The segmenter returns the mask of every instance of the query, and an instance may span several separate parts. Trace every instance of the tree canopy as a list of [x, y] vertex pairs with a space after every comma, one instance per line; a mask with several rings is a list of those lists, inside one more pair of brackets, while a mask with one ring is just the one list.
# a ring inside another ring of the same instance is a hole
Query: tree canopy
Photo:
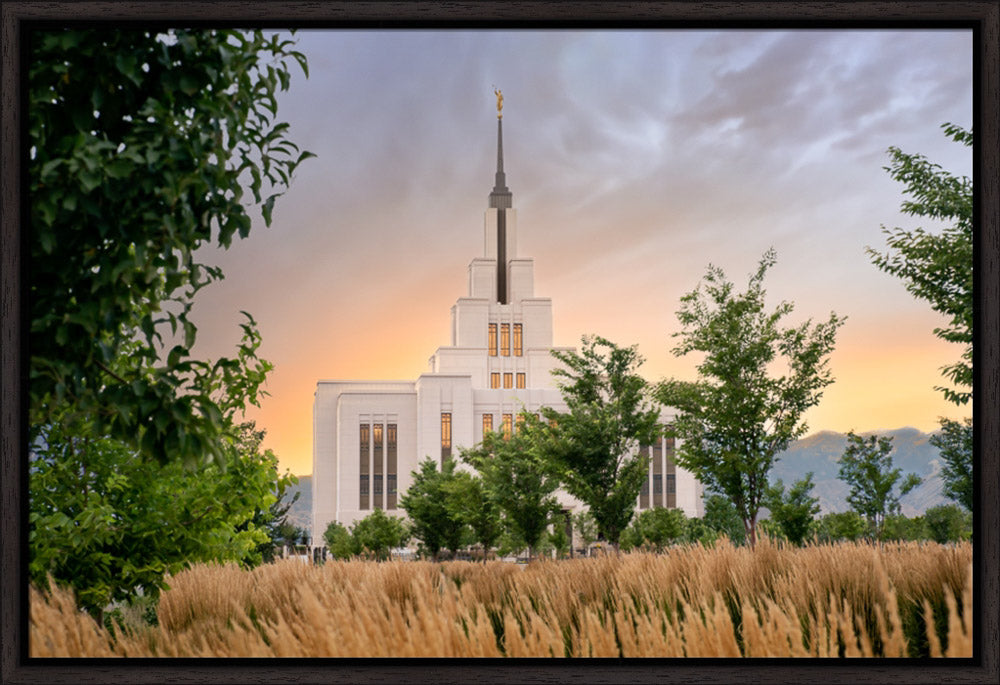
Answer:
[[616, 547], [620, 537], [632, 518], [642, 481], [647, 477], [648, 461], [638, 453], [638, 446], [650, 444], [660, 436], [659, 410], [650, 399], [646, 382], [637, 372], [643, 361], [635, 346], [623, 348], [602, 337], [584, 336], [580, 353], [553, 350], [552, 354], [566, 366], [552, 371], [569, 411], [561, 412], [546, 407], [541, 412], [550, 424], [541, 445], [546, 459], [552, 463], [567, 491], [587, 505], [601, 536]]
[[58, 421], [43, 427], [39, 442], [29, 457], [29, 572], [32, 582], [45, 587], [49, 576], [74, 588], [81, 606], [98, 616], [111, 601], [132, 601], [139, 590], [154, 600], [165, 584], [164, 577], [198, 561], [236, 561], [248, 567], [263, 562], [263, 553], [274, 543], [270, 531], [278, 493], [291, 483], [292, 475], [279, 476], [277, 459], [272, 452], [259, 450], [262, 435], [250, 422], [237, 428], [238, 440], [226, 450], [225, 463], [213, 463], [190, 469], [176, 461], [161, 465], [140, 460], [131, 448], [116, 440], [64, 434]]
[[[839, 478], [849, 485], [848, 503], [856, 512], [868, 520], [876, 537], [882, 539], [885, 516], [899, 513], [900, 506], [899, 500], [923, 481], [914, 474], [910, 474], [900, 483], [903, 469], [893, 468], [892, 449], [892, 438], [873, 435], [866, 437], [860, 436], [851, 431], [847, 437], [847, 446], [840, 460]], [[900, 488], [896, 492], [897, 482]]]
[[[911, 294], [930, 303], [933, 309], [948, 318], [948, 324], [934, 329], [934, 334], [944, 340], [964, 345], [960, 360], [943, 368], [942, 372], [956, 387], [938, 387], [948, 400], [960, 405], [968, 403], [972, 398], [973, 373], [972, 356], [974, 305], [973, 296], [973, 189], [971, 178], [955, 176], [918, 154], [910, 154], [890, 146], [891, 164], [884, 168], [894, 180], [904, 184], [904, 194], [913, 198], [902, 203], [901, 210], [904, 214], [946, 222], [940, 233], [933, 233], [921, 227], [911, 230], [882, 227], [889, 249], [883, 253], [869, 247], [865, 250], [877, 268], [902, 279]], [[952, 124], [944, 124], [945, 135], [962, 145], [972, 146], [973, 133]]]
[[[745, 292], [737, 294], [721, 269], [710, 265], [701, 285], [682, 297], [677, 316], [683, 329], [674, 335], [682, 340], [672, 351], [677, 357], [696, 351], [706, 354], [698, 366], [699, 381], [689, 382], [672, 379], [661, 383], [656, 394], [661, 403], [678, 411], [671, 431], [683, 440], [676, 453], [675, 463], [692, 471], [707, 489], [726, 495], [737, 508], [751, 545], [755, 544], [757, 515], [768, 486], [768, 474], [779, 455], [793, 441], [804, 434], [808, 426], [800, 419], [805, 410], [818, 403], [824, 387], [833, 382], [827, 359], [834, 346], [836, 332], [845, 319], [832, 313], [827, 321], [813, 325], [810, 320], [796, 327], [782, 327], [779, 322], [794, 310], [790, 302], [782, 302], [772, 311], [766, 311], [763, 281], [767, 270], [777, 262], [774, 249], [766, 251]], [[771, 369], [780, 360], [785, 368], [781, 375], [773, 375]]]
[[428, 457], [419, 464], [419, 470], [411, 473], [413, 483], [399, 501], [399, 505], [407, 514], [411, 521], [411, 534], [422, 542], [427, 551], [436, 558], [443, 548], [455, 553], [470, 536], [470, 530], [462, 514], [461, 508], [449, 502], [449, 498], [454, 497], [456, 493], [450, 484], [456, 479], [456, 462], [452, 459], [445, 459], [439, 471], [436, 461]]
[[820, 512], [819, 500], [811, 495], [814, 484], [812, 480], [813, 472], [808, 472], [805, 478], [796, 482], [786, 490], [781, 479], [777, 479], [768, 489], [765, 498], [765, 505], [770, 512], [771, 519], [780, 529], [783, 535], [793, 544], [800, 545], [807, 539], [813, 526], [814, 516]]
[[474, 448], [462, 450], [461, 459], [472, 466], [479, 472], [484, 490], [502, 514], [504, 523], [514, 539], [522, 541], [532, 555], [536, 552], [554, 513], [558, 511], [559, 505], [552, 493], [558, 488], [559, 482], [544, 462], [544, 457], [539, 449], [542, 426], [530, 415], [523, 414], [517, 431], [510, 436], [488, 430], [481, 444]]
[[[146, 458], [225, 462], [228, 414], [258, 400], [258, 390], [270, 365], [243, 344], [239, 359], [198, 360], [191, 356], [197, 330], [189, 315], [195, 293], [223, 276], [218, 268], [196, 262], [195, 253], [203, 245], [229, 246], [235, 236], [247, 237], [253, 223], [247, 207], [257, 207], [268, 225], [275, 202], [308, 152], [301, 152], [287, 136], [288, 124], [277, 120], [277, 94], [290, 86], [290, 63], [306, 68], [306, 59], [287, 37], [255, 31], [203, 29], [140, 30], [117, 26], [113, 29], [35, 30], [28, 33], [27, 117], [29, 218], [27, 315], [29, 323], [29, 421], [32, 439], [58, 416], [64, 426], [85, 426], [93, 435], [116, 439]], [[244, 327], [256, 332], [253, 318]], [[236, 401], [221, 390], [235, 391]]]
[[957, 502], [971, 512], [973, 508], [974, 499], [973, 474], [973, 435], [972, 418], [967, 418], [962, 422], [946, 419], [941, 420], [941, 432], [930, 438], [930, 443], [940, 450], [940, 455], [944, 465], [941, 474], [944, 485], [942, 494]]

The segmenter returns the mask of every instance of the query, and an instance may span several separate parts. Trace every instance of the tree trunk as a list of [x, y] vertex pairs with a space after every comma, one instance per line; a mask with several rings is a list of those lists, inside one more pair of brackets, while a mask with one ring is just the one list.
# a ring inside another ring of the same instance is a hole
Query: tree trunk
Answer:
[[756, 544], [756, 517], [752, 517], [749, 519], [744, 520], [744, 523], [747, 541], [751, 549], [754, 549]]

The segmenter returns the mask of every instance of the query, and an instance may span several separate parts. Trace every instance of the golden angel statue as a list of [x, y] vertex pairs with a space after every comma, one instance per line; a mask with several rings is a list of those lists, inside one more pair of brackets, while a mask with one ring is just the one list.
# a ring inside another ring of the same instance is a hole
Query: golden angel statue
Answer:
[[494, 88], [494, 93], [497, 98], [497, 102], [498, 118], [502, 118], [503, 98], [502, 92], [498, 89]]

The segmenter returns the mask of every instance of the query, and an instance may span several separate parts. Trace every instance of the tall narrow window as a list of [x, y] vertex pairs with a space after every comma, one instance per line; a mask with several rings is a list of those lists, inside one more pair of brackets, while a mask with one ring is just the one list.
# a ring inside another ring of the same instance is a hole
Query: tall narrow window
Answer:
[[503, 373], [503, 388], [513, 388], [513, 373]]
[[490, 388], [500, 388], [500, 384], [501, 374], [498, 372], [491, 372], [491, 381]]
[[493, 413], [487, 414], [482, 414], [482, 426], [484, 435], [488, 432], [493, 431]]
[[512, 414], [507, 413], [502, 415], [502, 431], [505, 438], [510, 438], [512, 431], [512, 423], [513, 419]]
[[501, 356], [510, 356], [510, 324], [501, 324], [500, 331], [500, 352]]
[[522, 356], [523, 351], [522, 348], [522, 324], [516, 322], [513, 326], [513, 352], [514, 356]]
[[386, 427], [386, 459], [387, 463], [386, 474], [387, 481], [386, 486], [386, 509], [397, 509], [397, 492], [396, 488], [397, 470], [397, 424], [389, 423]]
[[[650, 507], [649, 489], [648, 460], [647, 462], [647, 470], [642, 482], [642, 487], [640, 491], [640, 499], [639, 506], [642, 510]], [[643, 445], [639, 450], [639, 454], [640, 458], [649, 458], [649, 448]]]
[[653, 493], [653, 506], [660, 507], [664, 506], [662, 483], [663, 468], [662, 449], [662, 442], [658, 440], [652, 447], [652, 469], [654, 482]]
[[[666, 506], [672, 508], [676, 508], [676, 467], [672, 457], [675, 451], [675, 438], [668, 436], [665, 441], [666, 491]], [[671, 428], [668, 425], [667, 429]]]
[[442, 465], [444, 460], [451, 457], [452, 447], [452, 417], [451, 413], [441, 413], [441, 453]]
[[525, 419], [523, 414], [519, 413], [516, 418], [516, 427], [518, 434], [522, 431]]
[[488, 334], [489, 356], [497, 356], [497, 324], [491, 323], [488, 328]]
[[373, 446], [373, 474], [372, 503], [374, 509], [383, 509], [383, 475], [384, 471], [383, 464], [384, 425], [380, 423], [375, 423], [372, 428]]
[[369, 501], [370, 445], [370, 427], [366, 422], [360, 425], [359, 471], [360, 475], [359, 492], [359, 508], [363, 510], [368, 509], [370, 505]]
[[525, 373], [521, 372], [516, 373], [516, 388], [522, 389], [526, 387], [526, 378]]

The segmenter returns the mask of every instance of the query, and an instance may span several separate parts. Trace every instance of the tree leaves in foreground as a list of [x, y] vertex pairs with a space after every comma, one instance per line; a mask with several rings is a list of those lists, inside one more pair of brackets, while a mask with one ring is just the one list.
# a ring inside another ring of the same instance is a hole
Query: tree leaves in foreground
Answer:
[[[904, 193], [914, 199], [903, 202], [902, 213], [948, 223], [939, 233], [932, 233], [923, 228], [910, 230], [881, 228], [887, 239], [887, 250], [884, 254], [867, 247], [867, 253], [878, 268], [903, 280], [908, 291], [916, 297], [929, 302], [934, 310], [949, 318], [949, 326], [934, 328], [934, 334], [941, 339], [963, 345], [960, 361], [943, 368], [941, 373], [957, 387], [937, 387], [949, 401], [962, 406], [973, 400], [973, 331], [974, 311], [973, 288], [973, 185], [970, 178], [954, 176], [920, 155], [908, 154], [892, 146], [889, 150], [893, 162], [886, 169], [894, 179], [905, 185]], [[944, 494], [971, 511], [973, 504], [973, 453], [972, 422], [969, 418], [962, 423], [942, 417], [940, 434], [933, 437], [930, 442], [940, 449], [946, 465], [942, 475], [945, 484]], [[972, 146], [973, 133], [951, 124], [944, 124], [945, 134], [962, 145]]]
[[274, 543], [269, 534], [274, 514], [270, 507], [279, 500], [277, 493], [290, 485], [295, 476], [278, 474], [277, 457], [269, 450], [260, 452], [261, 433], [250, 422], [237, 428], [237, 441], [226, 450], [225, 461], [189, 469], [177, 461], [162, 464], [140, 460], [131, 448], [114, 439], [65, 435], [59, 423], [44, 426], [29, 459], [29, 574], [32, 582], [45, 587], [49, 576], [74, 588], [81, 606], [99, 617], [110, 601], [132, 602], [139, 592], [153, 601], [165, 585], [164, 576], [200, 561], [235, 561], [249, 567], [263, 562], [262, 550]]
[[[656, 395], [662, 404], [677, 409], [672, 432], [683, 440], [675, 454], [675, 463], [693, 472], [708, 490], [724, 494], [736, 506], [751, 546], [756, 542], [756, 520], [768, 486], [768, 474], [780, 453], [808, 429], [801, 417], [805, 411], [819, 402], [823, 388], [833, 382], [827, 360], [834, 347], [836, 332], [845, 319], [831, 312], [828, 321], [813, 325], [810, 320], [796, 327], [781, 327], [781, 320], [793, 311], [793, 303], [781, 302], [772, 312], [765, 309], [764, 275], [777, 259], [773, 248], [764, 254], [744, 293], [737, 293], [721, 269], [710, 265], [701, 285], [681, 298], [681, 307], [677, 314], [682, 330], [675, 334], [682, 342], [672, 351], [679, 357], [696, 351], [706, 355], [697, 367], [699, 380], [692, 382], [669, 380], [660, 384]], [[771, 369], [779, 361], [782, 373], [775, 375]]]
[[[854, 511], [867, 519], [877, 539], [881, 541], [883, 534], [883, 525], [886, 515], [899, 514], [901, 498], [920, 485], [923, 480], [915, 474], [909, 474], [899, 483], [903, 477], [901, 468], [893, 468], [892, 449], [892, 438], [873, 435], [866, 438], [851, 431], [847, 437], [847, 446], [840, 460], [839, 476], [850, 488], [847, 501]], [[895, 489], [898, 482], [900, 488]]]
[[[228, 247], [235, 236], [247, 237], [252, 223], [247, 207], [255, 206], [269, 225], [273, 206], [300, 162], [309, 156], [287, 138], [288, 124], [277, 120], [277, 94], [290, 86], [290, 62], [306, 67], [306, 59], [286, 37], [255, 31], [203, 29], [143, 30], [117, 26], [113, 29], [34, 29], [27, 34], [28, 245], [29, 397], [30, 441], [58, 420], [75, 434], [114, 439], [138, 453], [164, 463], [172, 459], [226, 463], [226, 415], [244, 407], [219, 391], [234, 388], [242, 401], [257, 404], [259, 387], [270, 365], [254, 357], [249, 347], [240, 346], [244, 359], [197, 360], [191, 356], [197, 330], [189, 315], [195, 293], [223, 276], [218, 268], [196, 262], [195, 251], [209, 244]], [[252, 318], [243, 328], [256, 332]]]
[[643, 361], [635, 346], [623, 348], [599, 336], [582, 338], [582, 352], [553, 350], [552, 354], [566, 366], [552, 371], [569, 411], [562, 413], [546, 407], [541, 412], [550, 423], [543, 444], [545, 459], [553, 465], [567, 491], [587, 505], [602, 537], [617, 548], [620, 536], [632, 518], [643, 479], [647, 477], [648, 461], [638, 454], [638, 446], [650, 444], [659, 437], [659, 411], [650, 400], [646, 382], [637, 372]]
[[[943, 368], [942, 372], [957, 388], [938, 387], [949, 401], [962, 405], [972, 400], [973, 285], [973, 186], [970, 178], [953, 176], [921, 155], [905, 153], [895, 147], [890, 147], [891, 165], [884, 168], [894, 180], [904, 184], [904, 193], [913, 199], [902, 202], [901, 211], [906, 214], [948, 223], [939, 233], [932, 233], [923, 228], [910, 230], [881, 228], [886, 237], [888, 250], [883, 254], [869, 247], [865, 251], [879, 269], [902, 279], [911, 294], [930, 303], [933, 309], [949, 318], [948, 326], [934, 328], [934, 334], [941, 339], [963, 345], [960, 361]], [[951, 124], [944, 124], [945, 135], [962, 145], [972, 146], [973, 133]]]

